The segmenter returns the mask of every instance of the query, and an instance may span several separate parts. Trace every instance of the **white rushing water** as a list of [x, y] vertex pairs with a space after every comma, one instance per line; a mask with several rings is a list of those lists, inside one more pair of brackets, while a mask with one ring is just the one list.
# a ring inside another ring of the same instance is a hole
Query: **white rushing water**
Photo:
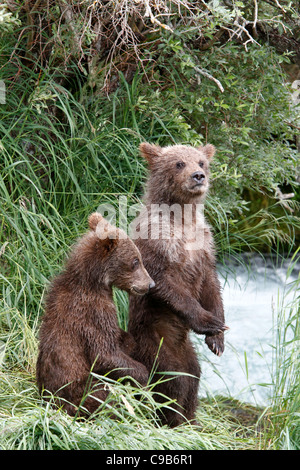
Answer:
[[[272, 377], [272, 354], [274, 342], [273, 330], [274, 318], [277, 319], [277, 312], [285, 292], [285, 304], [290, 300], [295, 293], [291, 292], [287, 297], [287, 285], [297, 278], [299, 273], [299, 265], [294, 268], [287, 280], [287, 274], [290, 264], [290, 260], [280, 263], [280, 267], [274, 267], [274, 263], [270, 258], [266, 260], [257, 256], [245, 257], [243, 264], [230, 262], [226, 269], [220, 268], [220, 280], [223, 287], [223, 295], [226, 323], [231, 329], [225, 333], [225, 351], [220, 358], [212, 354], [201, 338], [199, 348], [202, 373], [200, 384], [200, 396], [204, 396], [207, 390], [211, 393], [234, 397], [242, 401], [266, 406], [271, 389]], [[249, 264], [247, 268], [245, 261]]]

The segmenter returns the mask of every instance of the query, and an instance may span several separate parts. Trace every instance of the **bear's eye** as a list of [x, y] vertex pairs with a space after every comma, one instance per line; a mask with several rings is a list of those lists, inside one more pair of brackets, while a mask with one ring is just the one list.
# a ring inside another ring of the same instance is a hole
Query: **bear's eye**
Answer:
[[135, 258], [132, 263], [132, 270], [133, 270], [137, 269], [139, 265], [139, 261], [138, 258]]
[[199, 164], [199, 165], [202, 169], [204, 165], [204, 162], [200, 161]]
[[181, 161], [180, 161], [176, 163], [176, 167], [177, 169], [181, 169], [185, 167], [185, 163]]

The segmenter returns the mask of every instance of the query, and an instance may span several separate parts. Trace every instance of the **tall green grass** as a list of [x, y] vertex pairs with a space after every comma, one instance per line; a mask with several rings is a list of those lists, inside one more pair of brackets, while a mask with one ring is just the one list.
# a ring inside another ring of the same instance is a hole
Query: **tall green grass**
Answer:
[[[34, 378], [38, 339], [38, 323], [15, 308], [1, 310], [0, 320], [1, 362], [0, 387], [0, 448], [5, 449], [108, 449], [177, 450], [184, 449], [193, 450], [230, 449], [234, 450], [257, 449], [299, 449], [299, 325], [298, 312], [299, 304], [296, 291], [292, 304], [279, 307], [274, 326], [274, 365], [272, 402], [264, 410], [226, 398], [210, 396], [200, 400], [197, 415], [199, 426], [192, 426], [187, 423], [176, 429], [161, 427], [156, 415], [158, 405], [154, 402], [152, 389], [137, 389], [129, 385], [124, 381], [115, 382], [106, 378], [99, 378], [106, 382], [112, 392], [111, 396], [102, 407], [90, 420], [76, 420], [54, 406], [53, 401], [45, 402], [39, 396]], [[116, 296], [119, 312], [125, 316], [126, 303]], [[117, 419], [110, 419], [111, 408], [117, 410]], [[172, 406], [171, 402], [166, 399], [164, 404], [158, 406]]]
[[[192, 426], [187, 423], [174, 430], [160, 426], [156, 415], [157, 407], [172, 406], [171, 402], [166, 399], [164, 404], [159, 405], [154, 401], [152, 389], [138, 389], [121, 382], [115, 382], [106, 378], [98, 378], [105, 382], [110, 389], [111, 395], [102, 406], [100, 411], [87, 420], [76, 420], [54, 406], [53, 401], [45, 402], [39, 397], [34, 380], [34, 369], [37, 346], [36, 329], [28, 324], [24, 318], [20, 318], [19, 311], [10, 312], [13, 323], [10, 328], [5, 324], [4, 311], [1, 320], [1, 339], [5, 344], [5, 352], [2, 358], [0, 381], [0, 445], [1, 449], [26, 450], [70, 450], [81, 449], [116, 450], [120, 449], [153, 450], [177, 450], [250, 449], [259, 448], [261, 440], [260, 433], [255, 425], [255, 419], [245, 425], [235, 418], [232, 408], [237, 406], [233, 403], [226, 404], [220, 399], [201, 400], [198, 412], [199, 426]], [[111, 419], [111, 409], [117, 415], [117, 419]], [[259, 415], [255, 411], [254, 418]], [[244, 406], [239, 403], [239, 409]], [[245, 411], [249, 408], [245, 405]]]
[[[300, 374], [300, 275], [298, 278], [294, 281], [286, 283], [285, 290], [282, 297], [279, 302], [277, 314], [274, 322], [274, 329], [273, 368], [272, 372], [273, 382], [273, 390], [270, 408], [271, 412], [271, 430], [274, 446], [289, 450], [300, 450], [300, 384], [299, 380]], [[300, 260], [300, 248], [293, 255], [287, 275], [287, 281], [289, 276]]]

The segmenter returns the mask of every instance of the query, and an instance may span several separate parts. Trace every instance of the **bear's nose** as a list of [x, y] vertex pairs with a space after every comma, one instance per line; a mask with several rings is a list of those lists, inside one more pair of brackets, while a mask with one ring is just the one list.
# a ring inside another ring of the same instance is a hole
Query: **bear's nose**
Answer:
[[205, 179], [205, 175], [204, 173], [200, 171], [195, 171], [197, 172], [194, 172], [191, 176], [192, 179], [198, 183], [203, 183], [201, 182]]

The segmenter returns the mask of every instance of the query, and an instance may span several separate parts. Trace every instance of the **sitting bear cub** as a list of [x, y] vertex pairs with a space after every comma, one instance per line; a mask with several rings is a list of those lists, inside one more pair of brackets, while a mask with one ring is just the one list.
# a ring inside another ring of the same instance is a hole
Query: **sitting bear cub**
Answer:
[[[103, 375], [110, 372], [109, 377], [116, 380], [120, 377], [130, 376], [143, 385], [147, 384], [149, 374], [145, 366], [133, 359], [128, 355], [134, 344], [133, 338], [127, 333], [119, 328], [112, 293], [112, 285], [136, 295], [144, 295], [155, 284], [144, 268], [139, 250], [125, 233], [109, 224], [99, 213], [92, 213], [89, 218], [90, 231], [81, 238], [72, 250], [64, 270], [52, 282], [46, 300], [45, 313], [40, 330], [39, 352], [36, 369], [38, 386], [41, 394], [44, 388], [62, 399], [58, 401], [70, 415], [75, 415], [86, 391], [87, 383], [91, 378], [90, 371]], [[81, 405], [91, 413], [101, 406], [99, 400], [105, 400], [109, 391], [100, 388], [87, 397]], [[95, 379], [90, 381], [91, 385], [96, 383]]]

